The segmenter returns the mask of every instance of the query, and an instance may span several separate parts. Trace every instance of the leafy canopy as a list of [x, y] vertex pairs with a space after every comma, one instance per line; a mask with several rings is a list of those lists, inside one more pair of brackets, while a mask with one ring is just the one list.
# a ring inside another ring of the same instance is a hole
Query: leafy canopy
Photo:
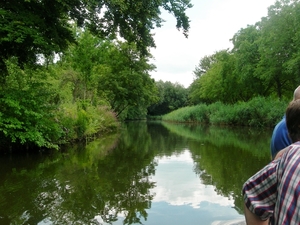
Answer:
[[83, 27], [102, 37], [116, 38], [118, 36], [124, 39], [130, 43], [135, 43], [139, 51], [143, 56], [149, 54], [148, 47], [155, 47], [153, 36], [151, 30], [162, 25], [163, 21], [160, 17], [162, 8], [173, 14], [177, 21], [176, 27], [183, 30], [183, 34], [187, 37], [189, 26], [189, 18], [185, 15], [185, 10], [192, 7], [190, 0], [153, 0], [149, 1], [117, 0], [74, 0], [70, 1], [62, 0], [2, 0], [0, 3], [0, 38], [0, 70], [7, 71], [4, 61], [13, 56], [17, 57], [20, 65], [27, 63], [34, 65], [37, 61], [40, 54], [48, 56], [56, 52], [61, 52], [67, 49], [69, 43], [75, 42], [75, 38], [70, 28], [74, 21], [79, 27]]

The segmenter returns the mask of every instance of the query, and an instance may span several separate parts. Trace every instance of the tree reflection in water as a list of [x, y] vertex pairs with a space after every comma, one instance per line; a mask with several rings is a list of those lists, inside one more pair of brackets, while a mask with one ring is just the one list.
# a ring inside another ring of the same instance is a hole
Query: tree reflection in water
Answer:
[[0, 179], [0, 224], [113, 224], [122, 219], [122, 224], [138, 224], [147, 221], [155, 194], [152, 190], [158, 185], [153, 181], [158, 163], [157, 156], [166, 156], [178, 155], [188, 149], [194, 162], [194, 172], [204, 184], [213, 185], [218, 193], [223, 196], [233, 198], [236, 210], [242, 214], [241, 184], [253, 173], [268, 162], [267, 140], [269, 133], [265, 135], [255, 133], [249, 135], [249, 132], [235, 132], [234, 130], [190, 125], [183, 125], [137, 122], [124, 123], [120, 134], [104, 137], [86, 145], [75, 145], [66, 147], [60, 151], [21, 154], [2, 155], [0, 159], [1, 170]]

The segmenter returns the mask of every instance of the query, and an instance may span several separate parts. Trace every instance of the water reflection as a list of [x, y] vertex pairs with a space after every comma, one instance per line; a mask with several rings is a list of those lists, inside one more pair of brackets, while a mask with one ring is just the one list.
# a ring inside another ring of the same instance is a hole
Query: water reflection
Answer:
[[42, 152], [38, 154], [1, 155], [0, 160], [0, 224], [148, 224], [220, 224], [219, 221], [238, 220], [243, 217], [242, 210], [241, 186], [246, 179], [269, 161], [269, 138], [271, 131], [262, 131], [242, 129], [237, 130], [217, 127], [205, 127], [197, 125], [187, 125], [138, 122], [132, 122], [123, 125], [121, 133], [117, 135], [108, 136], [88, 144], [69, 146], [60, 152]]
[[[184, 150], [180, 155], [174, 155], [170, 157], [161, 157], [158, 161], [158, 165], [156, 169], [156, 174], [153, 179], [157, 185], [152, 191], [155, 195], [152, 205], [152, 214], [149, 220], [150, 224], [160, 224], [161, 220], [166, 222], [162, 224], [198, 224], [200, 220], [202, 224], [211, 224], [215, 221], [226, 221], [233, 218], [242, 220], [244, 218], [231, 208], [234, 207], [234, 201], [217, 193], [214, 186], [205, 184], [203, 182], [199, 182], [199, 177], [192, 172], [194, 164], [191, 154], [188, 150]], [[160, 210], [155, 211], [156, 207]]]
[[153, 202], [160, 202], [164, 201], [171, 205], [189, 205], [194, 208], [200, 208], [200, 203], [207, 202], [220, 205], [221, 206], [234, 206], [234, 203], [232, 199], [225, 198], [217, 193], [213, 185], [207, 185], [199, 181], [198, 177], [192, 172], [194, 163], [188, 150], [184, 150], [180, 155], [168, 157], [163, 157], [159, 159], [157, 169], [156, 167], [157, 174], [154, 179], [157, 184], [153, 191], [156, 195]]

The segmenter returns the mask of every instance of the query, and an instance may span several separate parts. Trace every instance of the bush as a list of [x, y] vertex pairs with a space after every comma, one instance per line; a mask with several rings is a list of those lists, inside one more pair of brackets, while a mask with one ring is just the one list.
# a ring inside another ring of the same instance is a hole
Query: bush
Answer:
[[210, 110], [210, 116], [209, 120], [211, 124], [232, 124], [232, 120], [233, 116], [232, 106], [226, 105], [219, 102], [209, 106]]
[[59, 148], [55, 143], [61, 136], [63, 132], [55, 121], [54, 114], [57, 110], [57, 107], [55, 103], [55, 93], [51, 85], [38, 77], [41, 76], [46, 75], [43, 71], [37, 70], [33, 72], [31, 71], [21, 70], [17, 65], [12, 62], [7, 62], [7, 65], [9, 74], [4, 78], [3, 82], [0, 86], [0, 129], [1, 137], [7, 140], [4, 142], [19, 143], [22, 145], [34, 145], [39, 147], [54, 148]]
[[68, 142], [72, 140], [88, 138], [96, 136], [100, 133], [106, 133], [118, 129], [119, 125], [115, 114], [106, 107], [104, 106], [98, 106], [98, 107], [86, 104], [82, 107], [84, 105], [75, 103], [73, 104], [63, 104], [60, 110], [57, 114], [59, 124], [64, 131], [64, 135], [60, 141], [62, 143]]
[[197, 122], [211, 124], [222, 125], [220, 124], [229, 125], [249, 126], [254, 127], [264, 127], [266, 126], [271, 127], [275, 126], [277, 122], [281, 119], [285, 111], [288, 102], [276, 100], [269, 98], [257, 97], [247, 102], [239, 102], [235, 104], [231, 105], [227, 105], [220, 102], [217, 102], [210, 105], [201, 104], [194, 106], [185, 107], [174, 111], [161, 117], [163, 120], [182, 122]]

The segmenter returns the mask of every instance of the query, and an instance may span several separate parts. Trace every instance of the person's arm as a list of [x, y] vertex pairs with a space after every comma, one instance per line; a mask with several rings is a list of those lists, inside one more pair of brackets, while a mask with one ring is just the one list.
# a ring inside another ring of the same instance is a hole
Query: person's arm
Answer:
[[262, 220], [257, 216], [250, 211], [247, 207], [248, 206], [244, 205], [244, 210], [246, 222], [247, 225], [268, 225], [269, 221], [270, 220]]

